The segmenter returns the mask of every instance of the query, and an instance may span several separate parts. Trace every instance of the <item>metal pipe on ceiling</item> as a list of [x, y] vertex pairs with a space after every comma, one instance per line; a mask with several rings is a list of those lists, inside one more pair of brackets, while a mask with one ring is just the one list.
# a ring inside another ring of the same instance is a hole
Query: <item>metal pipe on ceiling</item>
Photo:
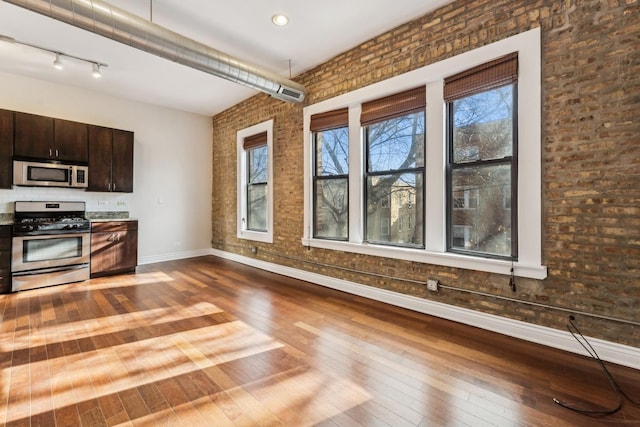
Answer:
[[305, 95], [304, 86], [257, 66], [245, 62], [192, 39], [186, 37], [107, 3], [97, 0], [2, 0], [8, 3], [30, 10], [161, 57], [181, 64], [266, 93], [275, 98], [290, 102], [303, 102]]

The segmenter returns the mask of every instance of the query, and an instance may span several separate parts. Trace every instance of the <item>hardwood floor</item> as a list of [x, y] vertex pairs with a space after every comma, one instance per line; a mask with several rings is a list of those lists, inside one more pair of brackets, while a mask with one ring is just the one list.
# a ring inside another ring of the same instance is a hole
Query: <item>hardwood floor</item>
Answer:
[[[640, 409], [627, 401], [620, 412], [610, 416], [594, 418], [572, 412], [552, 402], [554, 397], [573, 405], [588, 408], [613, 406], [617, 396], [595, 362], [589, 359], [327, 289], [212, 257], [199, 258], [141, 266], [137, 273], [0, 296], [0, 424], [11, 426], [91, 426], [114, 425], [216, 426], [483, 426], [640, 425]], [[633, 398], [640, 401], [640, 371], [607, 365], [622, 388]]]

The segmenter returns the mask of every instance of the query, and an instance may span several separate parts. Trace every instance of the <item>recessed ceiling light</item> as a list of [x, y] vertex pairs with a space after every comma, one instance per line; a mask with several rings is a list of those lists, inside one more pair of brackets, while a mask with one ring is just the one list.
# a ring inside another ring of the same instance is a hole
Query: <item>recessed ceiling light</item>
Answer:
[[279, 26], [283, 26], [287, 24], [289, 20], [287, 16], [282, 14], [277, 14], [272, 17], [272, 21], [275, 25]]

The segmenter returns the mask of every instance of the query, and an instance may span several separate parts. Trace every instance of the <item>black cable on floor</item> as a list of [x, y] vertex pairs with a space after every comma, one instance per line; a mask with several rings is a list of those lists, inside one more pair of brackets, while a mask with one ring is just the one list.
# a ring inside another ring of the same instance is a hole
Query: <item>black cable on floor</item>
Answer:
[[611, 415], [619, 411], [622, 407], [625, 399], [635, 406], [640, 406], [640, 404], [631, 398], [620, 386], [616, 381], [606, 366], [593, 347], [581, 332], [574, 322], [575, 318], [572, 314], [569, 318], [569, 324], [567, 324], [567, 329], [576, 340], [598, 364], [601, 367], [617, 396], [618, 400], [616, 405], [610, 409], [587, 409], [571, 406], [555, 398], [552, 399], [557, 404], [565, 408], [581, 414], [592, 416], [604, 416]]

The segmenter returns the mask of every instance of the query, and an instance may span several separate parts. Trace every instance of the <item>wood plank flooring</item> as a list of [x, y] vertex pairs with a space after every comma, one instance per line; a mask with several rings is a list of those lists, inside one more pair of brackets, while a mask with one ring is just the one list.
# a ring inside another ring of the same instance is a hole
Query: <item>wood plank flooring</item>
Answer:
[[[595, 362], [582, 357], [342, 293], [216, 258], [212, 256], [140, 266], [137, 273], [0, 296], [0, 426], [110, 426], [114, 425], [213, 426], [543, 426], [640, 425], [640, 409], [626, 401], [621, 411], [611, 416], [594, 418], [568, 411], [553, 402], [554, 397], [581, 408], [600, 408], [614, 405], [617, 397]], [[640, 371], [607, 364], [622, 389], [640, 401]]]

